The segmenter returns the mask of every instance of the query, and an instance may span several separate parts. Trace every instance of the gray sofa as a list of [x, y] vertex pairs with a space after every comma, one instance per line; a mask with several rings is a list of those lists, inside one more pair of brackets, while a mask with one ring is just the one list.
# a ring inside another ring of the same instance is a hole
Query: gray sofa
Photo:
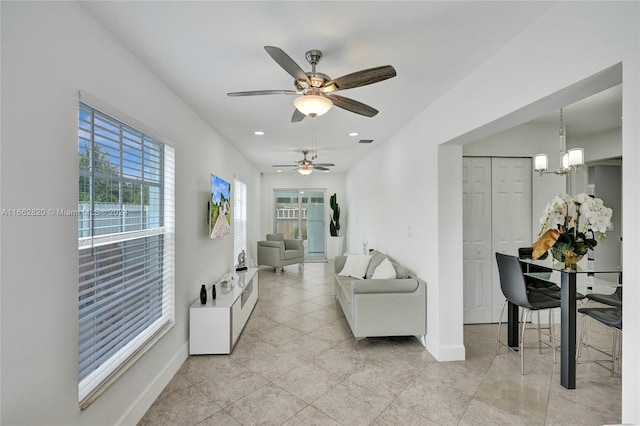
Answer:
[[303, 241], [298, 239], [285, 239], [282, 233], [266, 234], [266, 240], [257, 242], [257, 261], [258, 265], [271, 266], [275, 268], [283, 268], [284, 266], [298, 263], [304, 265], [304, 248]]
[[407, 269], [399, 265], [391, 260], [396, 271], [396, 278], [377, 279], [373, 277], [375, 269], [386, 255], [376, 251], [372, 256], [365, 275], [366, 279], [360, 279], [352, 277], [339, 275], [346, 263], [347, 256], [336, 256], [334, 260], [335, 264], [335, 295], [338, 300], [355, 338], [360, 338], [382, 336], [414, 336], [424, 340], [426, 333], [426, 283], [420, 279], [410, 276]]

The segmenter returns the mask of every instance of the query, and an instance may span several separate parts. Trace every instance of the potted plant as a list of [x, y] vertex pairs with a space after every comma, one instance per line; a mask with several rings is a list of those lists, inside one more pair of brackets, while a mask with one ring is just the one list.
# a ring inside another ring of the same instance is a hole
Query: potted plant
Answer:
[[328, 245], [327, 256], [328, 259], [332, 259], [336, 256], [343, 254], [343, 243], [344, 237], [340, 236], [340, 207], [337, 201], [337, 196], [335, 192], [334, 194], [330, 196], [330, 200], [329, 204], [332, 211], [330, 218], [330, 236]]
[[330, 218], [330, 234], [333, 238], [339, 236], [340, 226], [339, 220], [340, 218], [340, 208], [337, 202], [337, 196], [335, 192], [330, 198], [330, 206], [333, 212]]

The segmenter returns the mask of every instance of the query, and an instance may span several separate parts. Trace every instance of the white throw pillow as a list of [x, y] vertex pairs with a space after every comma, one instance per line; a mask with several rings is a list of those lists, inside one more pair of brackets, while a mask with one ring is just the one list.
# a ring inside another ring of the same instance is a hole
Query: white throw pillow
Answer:
[[338, 275], [341, 276], [347, 276], [360, 279], [363, 279], [366, 273], [369, 263], [371, 259], [371, 255], [357, 254], [351, 254], [353, 255], [348, 255], [344, 266], [342, 270]]
[[391, 262], [388, 258], [385, 258], [375, 270], [371, 278], [374, 279], [387, 279], [396, 278], [396, 271]]

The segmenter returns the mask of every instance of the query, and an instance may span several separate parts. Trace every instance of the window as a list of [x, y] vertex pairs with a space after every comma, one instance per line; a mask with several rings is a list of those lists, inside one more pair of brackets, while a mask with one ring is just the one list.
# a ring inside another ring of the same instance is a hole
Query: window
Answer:
[[79, 398], [82, 408], [86, 407], [101, 391], [149, 348], [174, 321], [174, 148], [81, 102], [79, 106], [78, 147], [79, 178], [78, 211], [79, 280], [78, 285], [79, 329]]
[[234, 210], [233, 214], [234, 228], [234, 262], [236, 262], [239, 254], [244, 249], [246, 254], [247, 242], [247, 185], [243, 182], [235, 178], [234, 179]]

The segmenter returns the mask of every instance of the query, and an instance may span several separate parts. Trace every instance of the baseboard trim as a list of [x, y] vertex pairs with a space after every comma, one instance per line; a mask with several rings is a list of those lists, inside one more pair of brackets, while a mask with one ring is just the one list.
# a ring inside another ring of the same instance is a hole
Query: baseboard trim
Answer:
[[456, 361], [461, 361], [465, 360], [465, 349], [464, 345], [441, 346], [437, 344], [427, 335], [425, 339], [425, 347], [430, 354], [439, 362]]
[[188, 356], [188, 340], [176, 352], [167, 364], [149, 384], [142, 394], [136, 399], [132, 403], [125, 411], [117, 424], [137, 424], [142, 418], [149, 408], [178, 371]]

